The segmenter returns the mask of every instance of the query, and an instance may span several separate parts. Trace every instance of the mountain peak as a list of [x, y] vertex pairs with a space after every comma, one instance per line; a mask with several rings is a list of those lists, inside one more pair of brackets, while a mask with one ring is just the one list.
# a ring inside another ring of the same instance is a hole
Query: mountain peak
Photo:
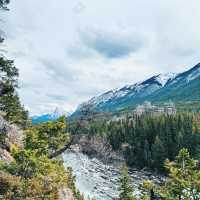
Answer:
[[170, 80], [174, 79], [177, 75], [176, 73], [168, 72], [170, 73], [160, 74], [156, 77], [156, 78], [159, 83], [163, 86], [165, 86]]
[[138, 84], [138, 85], [153, 84], [158, 84], [162, 87], [164, 87], [170, 80], [174, 79], [177, 75], [178, 74], [174, 73], [168, 72], [170, 73], [159, 74], [152, 77]]
[[61, 109], [57, 107], [56, 107], [54, 111], [55, 112], [39, 115], [31, 117], [33, 125], [34, 124], [36, 124], [49, 121], [54, 121], [61, 117], [62, 116], [66, 116], [66, 117], [70, 115], [72, 113], [65, 112]]
[[58, 117], [63, 116], [67, 114], [61, 109], [57, 107], [56, 107], [53, 113], [52, 112], [52, 116], [60, 118]]

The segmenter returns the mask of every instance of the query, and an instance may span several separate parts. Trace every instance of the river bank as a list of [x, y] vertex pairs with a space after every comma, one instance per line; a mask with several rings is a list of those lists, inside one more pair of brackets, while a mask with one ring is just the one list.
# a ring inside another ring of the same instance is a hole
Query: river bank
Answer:
[[[62, 155], [65, 167], [71, 167], [76, 178], [76, 185], [80, 192], [84, 193], [85, 197], [95, 198], [97, 200], [110, 200], [114, 198], [118, 197], [118, 189], [119, 185], [118, 182], [120, 174], [120, 168], [124, 161], [122, 161], [106, 164], [102, 161], [96, 158], [92, 158], [81, 152], [76, 151], [72, 150], [66, 150]], [[132, 168], [129, 169], [129, 174], [131, 178], [133, 186], [135, 190], [135, 195], [140, 196], [143, 192], [140, 186], [144, 180], [151, 180], [159, 182], [164, 178], [149, 171], [139, 170]]]

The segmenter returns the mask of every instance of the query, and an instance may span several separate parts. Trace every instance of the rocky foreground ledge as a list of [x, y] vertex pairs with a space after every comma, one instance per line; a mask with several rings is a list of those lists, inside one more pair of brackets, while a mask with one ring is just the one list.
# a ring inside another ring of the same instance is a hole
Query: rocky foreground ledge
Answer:
[[[23, 131], [18, 127], [15, 125], [8, 122], [0, 115], [0, 160], [1, 160], [9, 164], [13, 161], [14, 161], [14, 158], [12, 157], [10, 152], [13, 146], [15, 146], [19, 148], [23, 148], [24, 147], [23, 143], [24, 137]], [[72, 191], [68, 188], [64, 188], [59, 191], [59, 197], [58, 195], [59, 200], [76, 200], [74, 196]], [[2, 180], [0, 180], [0, 184], [2, 187]]]

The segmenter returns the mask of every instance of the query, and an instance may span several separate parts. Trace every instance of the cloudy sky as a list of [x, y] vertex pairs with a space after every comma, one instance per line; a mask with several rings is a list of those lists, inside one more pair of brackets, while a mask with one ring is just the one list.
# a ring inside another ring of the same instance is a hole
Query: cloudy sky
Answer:
[[200, 18], [200, 0], [95, 0], [19, 0], [12, 0], [9, 12], [0, 13], [2, 21], [0, 23], [1, 29], [4, 30], [6, 41], [0, 49], [10, 58], [14, 59], [16, 65], [20, 71], [20, 88], [19, 93], [23, 103], [30, 111], [31, 115], [49, 112], [58, 107], [66, 111], [73, 111], [77, 105], [93, 96], [110, 89], [123, 86], [125, 84], [131, 84], [145, 79], [155, 74], [170, 72], [180, 72], [185, 70], [200, 62], [200, 28], [199, 24]]

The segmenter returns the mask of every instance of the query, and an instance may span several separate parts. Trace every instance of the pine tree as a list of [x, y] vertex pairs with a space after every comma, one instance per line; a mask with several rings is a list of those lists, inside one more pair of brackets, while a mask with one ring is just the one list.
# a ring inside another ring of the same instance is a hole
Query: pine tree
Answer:
[[20, 100], [16, 90], [18, 87], [18, 75], [19, 77], [18, 69], [14, 66], [13, 61], [7, 59], [3, 57], [0, 57], [0, 110], [4, 112], [5, 112], [5, 117], [8, 121], [24, 126], [26, 125], [28, 117], [28, 114], [23, 107], [20, 102]]
[[187, 149], [182, 149], [179, 153], [174, 162], [170, 162], [169, 160], [166, 160], [165, 165], [166, 167], [169, 171], [169, 177], [166, 182], [161, 188], [159, 193], [162, 199], [165, 200], [188, 200], [192, 199], [195, 200], [199, 200], [200, 198], [200, 171], [199, 171], [197, 166], [197, 162], [191, 158]]
[[155, 186], [153, 182], [148, 180], [143, 182], [143, 187], [146, 193], [140, 198], [143, 200], [156, 200], [155, 192], [154, 189], [155, 191]]
[[165, 150], [162, 142], [158, 136], [157, 136], [155, 140], [155, 142], [152, 147], [152, 152], [153, 162], [153, 166], [159, 168], [159, 169], [163, 169], [163, 164], [166, 157]]
[[119, 193], [120, 191], [119, 199], [117, 200], [136, 200], [136, 199], [133, 194], [133, 190], [130, 182], [130, 178], [128, 174], [128, 168], [125, 166], [123, 166], [121, 172], [120, 182]]

